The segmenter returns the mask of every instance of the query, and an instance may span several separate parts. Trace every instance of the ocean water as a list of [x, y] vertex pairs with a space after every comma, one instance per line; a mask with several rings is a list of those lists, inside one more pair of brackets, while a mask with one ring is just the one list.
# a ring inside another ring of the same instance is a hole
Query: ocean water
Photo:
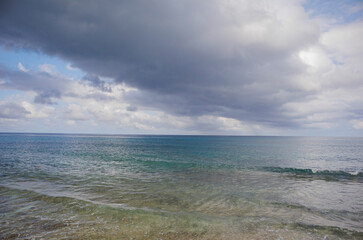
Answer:
[[363, 138], [287, 137], [231, 137], [209, 136], [114, 136], [92, 135], [4, 134], [0, 135], [0, 239], [363, 239]]

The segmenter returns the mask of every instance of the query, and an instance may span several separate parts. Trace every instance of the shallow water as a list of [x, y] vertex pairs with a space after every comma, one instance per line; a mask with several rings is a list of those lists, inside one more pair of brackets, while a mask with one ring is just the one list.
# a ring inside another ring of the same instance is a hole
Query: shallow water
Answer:
[[305, 239], [363, 239], [363, 138], [277, 137], [148, 136], [53, 135], [38, 134], [0, 134], [0, 239], [20, 238], [87, 239]]

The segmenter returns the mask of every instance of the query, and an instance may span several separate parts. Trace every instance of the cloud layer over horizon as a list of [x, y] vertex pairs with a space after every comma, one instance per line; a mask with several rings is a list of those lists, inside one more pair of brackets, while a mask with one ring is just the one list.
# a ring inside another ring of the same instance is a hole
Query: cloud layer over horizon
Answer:
[[[16, 130], [18, 122], [37, 118], [33, 125], [41, 121], [64, 122], [74, 131], [83, 124], [82, 132], [102, 132], [101, 125], [109, 125], [108, 133], [166, 133], [292, 135], [319, 132], [331, 135], [349, 135], [363, 128], [363, 46], [361, 42], [363, 38], [363, 3], [352, 1], [345, 5], [339, 1], [335, 1], [341, 12], [328, 14], [331, 5], [316, 6], [316, 1], [259, 0], [255, 1], [220, 0], [202, 1], [195, 0], [109, 1], [4, 1], [0, 6], [0, 45], [7, 51], [28, 51], [55, 57], [69, 63], [68, 68], [81, 70], [85, 75], [78, 79], [71, 79], [50, 64], [41, 64], [38, 69], [28, 69], [26, 63], [19, 59], [18, 70], [10, 69], [4, 62], [0, 69], [0, 91], [17, 91], [17, 95], [2, 97], [0, 101], [0, 122], [2, 131], [7, 128]], [[50, 124], [44, 131], [59, 131]]]

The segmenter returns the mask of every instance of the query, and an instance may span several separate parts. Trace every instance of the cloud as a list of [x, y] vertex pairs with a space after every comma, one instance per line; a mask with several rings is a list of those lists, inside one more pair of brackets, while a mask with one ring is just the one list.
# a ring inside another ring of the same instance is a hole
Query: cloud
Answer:
[[363, 129], [363, 119], [358, 119], [360, 120], [352, 120], [353, 127], [358, 130]]
[[80, 121], [87, 120], [90, 118], [84, 112], [85, 109], [82, 106], [74, 104], [69, 104], [65, 110], [63, 112], [63, 116], [64, 118], [69, 120], [70, 121]]
[[362, 63], [363, 47], [361, 43], [361, 39], [363, 36], [363, 21], [359, 21], [339, 26], [338, 26], [325, 33], [321, 37], [321, 42], [334, 57], [341, 62], [352, 61], [354, 62], [359, 61], [360, 65]]
[[137, 111], [137, 107], [135, 106], [129, 106], [125, 109], [128, 111], [134, 112]]
[[111, 88], [106, 86], [105, 82], [100, 79], [99, 76], [92, 74], [86, 74], [82, 79], [82, 80], [90, 83], [91, 85], [100, 89], [103, 91], [107, 92], [111, 92], [112, 90]]
[[54, 111], [55, 111], [54, 107], [48, 106], [36, 106], [33, 104], [26, 101], [24, 101], [20, 104], [30, 113], [26, 117], [30, 119], [45, 119], [47, 120], [54, 115]]
[[[279, 120], [276, 111], [283, 100], [277, 99], [273, 96], [298, 72], [303, 70], [300, 62], [292, 56], [294, 51], [315, 42], [318, 37], [317, 27], [308, 21], [303, 8], [295, 2], [288, 3], [277, 1], [270, 2], [230, 1], [214, 1], [209, 3], [202, 1], [155, 1], [109, 2], [101, 4], [97, 1], [90, 2], [87, 7], [83, 7], [81, 2], [74, 1], [52, 2], [45, 1], [32, 3], [32, 13], [28, 12], [28, 7], [11, 2], [7, 5], [7, 11], [2, 14], [1, 37], [3, 45], [18, 45], [35, 49], [41, 49], [48, 54], [58, 55], [70, 60], [74, 66], [91, 73], [85, 79], [102, 88], [103, 86], [97, 75], [107, 76], [128, 84], [153, 95], [158, 95], [168, 99], [170, 104], [161, 98], [162, 103], [150, 101], [143, 97], [138, 101], [160, 107], [167, 111], [186, 114], [221, 114], [228, 117], [259, 121], [263, 116], [276, 118], [270, 121]], [[174, 108], [175, 103], [172, 99], [177, 100], [178, 108]], [[294, 31], [298, 24], [300, 31]], [[108, 12], [101, 16], [99, 12]]]
[[68, 70], [75, 71], [79, 69], [73, 67], [71, 64], [67, 64], [66, 67]]
[[29, 70], [25, 68], [21, 62], [18, 63], [18, 68], [19, 70], [24, 72], [28, 72]]
[[[89, 84], [88, 88], [58, 75], [48, 66], [42, 66], [40, 72], [22, 72], [0, 71], [0, 77], [11, 80], [2, 87], [36, 91], [37, 95], [34, 99], [35, 103], [53, 104], [60, 99], [81, 97], [100, 100], [110, 105], [84, 110], [96, 119], [118, 121], [115, 115], [124, 119], [123, 123], [134, 121], [143, 129], [158, 125], [157, 116], [174, 116], [186, 128], [192, 129], [191, 119], [199, 124], [209, 118], [219, 124], [217, 128], [223, 130], [243, 129], [250, 132], [264, 128], [300, 128], [315, 126], [323, 122], [330, 126], [337, 119], [351, 119], [360, 116], [356, 109], [361, 99], [360, 95], [349, 96], [353, 89], [362, 89], [361, 71], [362, 55], [362, 21], [357, 21], [339, 26], [333, 25], [321, 32], [319, 24], [310, 18], [299, 0], [294, 1], [270, 0], [243, 1], [239, 0], [184, 1], [157, 0], [151, 1], [86, 1], [35, 1], [29, 2], [5, 1], [0, 12], [0, 44], [9, 48], [24, 48], [60, 57], [71, 63], [67, 69], [78, 68], [87, 73], [80, 82]], [[132, 92], [115, 91], [115, 86], [104, 81], [100, 76], [114, 79], [117, 87], [122, 85], [137, 89]], [[145, 113], [144, 109], [159, 113], [153, 116]], [[71, 119], [72, 113], [68, 111], [67, 115]]]
[[0, 68], [0, 78], [5, 80], [1, 85], [0, 83], [0, 88], [5, 89], [12, 89], [24, 91], [32, 91], [38, 94], [34, 98], [34, 103], [49, 104], [54, 104], [53, 99], [59, 99], [63, 93], [67, 91], [72, 83], [71, 80], [53, 71], [54, 71], [54, 67], [50, 65], [44, 65], [40, 66], [41, 71], [36, 72], [32, 71], [24, 71], [22, 70], [18, 71], [10, 70], [4, 67]]
[[36, 97], [35, 95], [34, 102], [37, 103], [46, 104], [51, 105], [56, 103], [51, 99], [59, 99], [61, 96], [61, 94], [59, 90], [55, 89], [50, 89], [52, 90], [43, 90], [39, 91], [38, 95]]
[[[108, 93], [112, 92], [111, 86], [103, 81], [97, 76], [91, 75], [87, 75], [79, 81], [75, 81], [57, 72], [55, 66], [48, 64], [43, 64], [39, 66], [39, 71], [27, 70], [19, 69], [19, 71], [8, 69], [0, 66], [0, 80], [4, 80], [0, 84], [0, 89], [11, 89], [23, 91], [30, 91], [36, 93], [34, 97], [34, 103], [52, 105], [54, 105], [64, 97], [75, 96], [83, 98], [92, 98], [100, 100], [107, 100], [110, 96], [103, 93]], [[101, 92], [95, 90], [94, 88], [101, 90]]]
[[18, 119], [25, 118], [30, 112], [28, 111], [22, 106], [16, 103], [10, 102], [1, 102], [0, 105], [0, 118], [11, 119]]

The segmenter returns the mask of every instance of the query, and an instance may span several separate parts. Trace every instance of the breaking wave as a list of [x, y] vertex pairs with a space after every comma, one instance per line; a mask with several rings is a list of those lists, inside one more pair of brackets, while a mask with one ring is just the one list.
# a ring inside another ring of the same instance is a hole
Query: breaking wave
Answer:
[[290, 174], [303, 177], [316, 177], [330, 179], [356, 179], [363, 180], [363, 172], [359, 171], [353, 172], [344, 171], [340, 170], [337, 171], [333, 170], [322, 170], [306, 169], [294, 168], [272, 167], [259, 167], [261, 168], [257, 168], [257, 170], [269, 172], [283, 173]]

